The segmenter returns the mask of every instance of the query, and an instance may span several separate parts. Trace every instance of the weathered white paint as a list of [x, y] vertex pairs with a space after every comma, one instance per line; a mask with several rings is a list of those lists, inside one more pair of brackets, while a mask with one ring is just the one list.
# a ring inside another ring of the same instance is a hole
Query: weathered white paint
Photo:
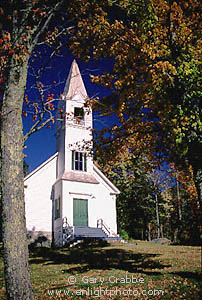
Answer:
[[116, 214], [115, 197], [109, 193], [111, 192], [101, 183], [97, 184], [86, 183], [72, 182], [63, 180], [63, 217], [67, 217], [69, 224], [73, 226], [73, 199], [88, 199], [88, 227], [97, 227], [97, 220], [102, 218], [104, 221], [110, 228], [114, 233], [117, 233]]
[[[102, 218], [113, 233], [117, 233], [116, 210], [116, 196], [120, 192], [104, 175], [93, 163], [93, 159], [91, 155], [87, 154], [87, 172], [81, 171], [72, 171], [72, 151], [75, 151], [88, 153], [86, 146], [87, 144], [92, 150], [92, 109], [84, 107], [87, 98], [87, 94], [85, 88], [77, 63], [73, 61], [62, 98], [58, 106], [56, 129], [56, 147], [57, 153], [25, 178], [25, 183], [26, 187], [25, 192], [27, 227], [30, 231], [34, 226], [36, 231], [44, 231], [49, 232], [54, 231], [54, 241], [58, 246], [62, 245], [62, 222], [64, 217], [67, 218], [69, 225], [73, 226], [73, 199], [81, 199], [88, 200], [88, 227], [97, 227], [97, 220]], [[84, 108], [84, 119], [80, 123], [74, 116], [74, 107]], [[61, 203], [60, 212], [60, 217], [55, 219], [55, 199], [60, 199]], [[61, 120], [61, 109], [66, 118]]]
[[32, 230], [34, 226], [36, 231], [52, 232], [52, 199], [51, 201], [52, 193], [52, 188], [54, 183], [56, 179], [56, 169], [57, 153], [49, 158], [46, 162], [41, 165], [27, 176], [24, 181], [25, 187], [24, 194], [25, 192], [25, 202], [26, 220], [27, 230]]

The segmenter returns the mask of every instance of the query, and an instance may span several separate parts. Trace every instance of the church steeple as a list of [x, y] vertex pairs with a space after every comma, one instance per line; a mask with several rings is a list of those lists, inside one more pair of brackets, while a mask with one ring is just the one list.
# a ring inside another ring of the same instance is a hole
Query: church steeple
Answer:
[[58, 122], [57, 131], [56, 147], [58, 152], [58, 167], [57, 176], [61, 176], [66, 172], [91, 172], [93, 164], [92, 158], [87, 156], [86, 146], [92, 146], [91, 139], [92, 141], [92, 111], [90, 107], [86, 107], [86, 101], [88, 97], [80, 71], [75, 59], [72, 63], [65, 86], [62, 98], [57, 109], [63, 111], [65, 118], [62, 122]]
[[66, 99], [70, 99], [72, 98], [79, 93], [81, 94], [84, 99], [87, 97], [87, 94], [81, 74], [77, 63], [75, 59], [74, 59], [71, 66], [69, 73], [64, 90], [64, 92], [63, 94]]

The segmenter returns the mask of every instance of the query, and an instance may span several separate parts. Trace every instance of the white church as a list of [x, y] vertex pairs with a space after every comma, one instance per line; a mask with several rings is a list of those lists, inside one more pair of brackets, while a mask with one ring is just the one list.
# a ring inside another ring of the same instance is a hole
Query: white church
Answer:
[[[98, 168], [94, 163], [91, 153], [92, 147], [92, 130], [93, 124], [91, 107], [86, 107], [86, 101], [88, 97], [78, 66], [74, 59], [66, 83], [63, 95], [58, 104], [56, 127], [56, 153], [28, 175], [24, 179], [25, 189], [26, 226], [28, 231], [42, 232], [44, 236], [51, 238], [54, 245], [59, 247], [63, 245], [71, 239], [91, 237], [105, 239], [117, 236], [116, 196], [121, 192], [106, 177]], [[62, 113], [65, 118], [61, 118]]]

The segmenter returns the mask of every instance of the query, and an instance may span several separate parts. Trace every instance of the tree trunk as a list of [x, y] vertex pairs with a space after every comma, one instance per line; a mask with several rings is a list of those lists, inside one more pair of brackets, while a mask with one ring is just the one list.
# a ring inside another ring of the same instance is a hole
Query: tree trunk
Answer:
[[179, 242], [178, 237], [179, 230], [178, 227], [174, 230], [173, 238], [173, 242], [176, 244]]
[[23, 134], [22, 117], [21, 119], [23, 100], [28, 66], [27, 62], [19, 66], [11, 62], [8, 82], [4, 95], [2, 109], [1, 132], [1, 141], [2, 163], [1, 169], [2, 183], [2, 230], [4, 250], [4, 264], [7, 299], [18, 300], [28, 300], [33, 299], [32, 289], [30, 281], [30, 272], [28, 260], [28, 247], [26, 231], [24, 195], [23, 157]]
[[155, 195], [155, 199], [156, 209], [156, 213], [157, 227], [157, 237], [159, 240], [160, 236], [160, 227], [159, 214], [158, 201], [158, 197], [156, 193]]
[[194, 168], [192, 164], [193, 170], [194, 180], [198, 196], [199, 203], [200, 207], [201, 212], [202, 210], [202, 169], [198, 168]]
[[163, 224], [161, 224], [161, 238], [165, 237], [164, 236], [163, 229]]
[[182, 208], [180, 195], [179, 190], [179, 184], [177, 176], [176, 177], [176, 184], [177, 196], [177, 200], [178, 214], [178, 219], [181, 224], [182, 216]]
[[151, 223], [148, 223], [148, 241], [151, 241]]
[[201, 212], [202, 210], [202, 143], [200, 143], [200, 135], [199, 133], [198, 140], [192, 143], [189, 148], [188, 157], [189, 163], [191, 164], [193, 172], [193, 177], [194, 181], [198, 196], [198, 203], [200, 207]]

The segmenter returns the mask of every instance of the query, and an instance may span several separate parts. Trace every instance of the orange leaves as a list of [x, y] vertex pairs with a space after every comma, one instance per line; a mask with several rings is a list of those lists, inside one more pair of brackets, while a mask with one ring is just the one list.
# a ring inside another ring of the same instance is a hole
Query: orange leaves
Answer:
[[36, 121], [37, 117], [37, 115], [34, 115], [32, 120], [34, 121], [32, 122]]
[[40, 10], [39, 7], [35, 9], [33, 9], [33, 12], [35, 16], [39, 11]]
[[10, 49], [8, 53], [10, 55], [11, 55], [15, 52], [14, 49]]
[[54, 98], [54, 94], [52, 93], [53, 94], [48, 94], [46, 101], [47, 102], [49, 102], [53, 100]]
[[155, 12], [155, 16], [157, 17], [156, 19], [157, 21], [159, 16], [159, 20], [162, 16], [163, 17], [168, 13], [170, 9], [169, 4], [167, 0], [160, 0], [162, 1], [156, 0], [152, 0], [153, 6], [153, 8]]
[[29, 103], [28, 95], [26, 94], [25, 96], [24, 103]]
[[176, 3], [175, 1], [171, 6], [171, 20], [179, 22], [177, 23], [180, 24], [181, 22], [182, 17], [183, 19], [183, 11], [181, 7], [182, 6]]
[[117, 80], [114, 84], [115, 88], [118, 90], [120, 90], [122, 87], [123, 81], [121, 80]]
[[[50, 45], [52, 45], [57, 42], [57, 36], [59, 32], [58, 28], [56, 27], [55, 26], [54, 30], [50, 31], [49, 30], [45, 39], [46, 43]], [[42, 12], [41, 15], [42, 17], [45, 16], [45, 12]]]
[[[8, 7], [0, 7], [0, 15], [2, 15], [1, 25], [0, 48], [1, 57], [1, 61], [0, 78], [8, 66], [11, 56], [16, 64], [20, 64], [24, 62], [29, 58], [30, 52], [33, 36], [32, 37], [33, 32], [32, 30], [34, 27], [36, 31], [42, 29], [40, 28], [37, 29], [38, 24], [40, 24], [41, 18], [45, 18], [48, 4], [49, 1], [32, 1], [29, 8], [31, 12], [27, 13], [27, 9], [26, 6], [28, 5], [23, 3], [28, 1], [22, 1], [21, 6], [16, 6], [12, 8], [12, 3], [8, 2]], [[15, 26], [10, 26], [11, 22], [15, 22]]]
[[176, 165], [172, 164], [173, 171], [172, 175], [174, 175], [178, 178], [177, 179], [181, 184], [184, 188], [187, 193], [188, 193], [190, 198], [187, 200], [192, 201], [194, 201], [195, 204], [197, 199], [198, 198], [196, 188], [194, 183], [193, 172], [192, 167], [190, 166], [184, 169], [179, 170], [174, 166]]
[[80, 42], [76, 41], [78, 42], [74, 42], [74, 46], [80, 46]]
[[49, 110], [53, 111], [55, 109], [53, 103], [50, 103], [52, 100], [53, 102], [54, 96], [53, 92], [52, 94], [48, 94], [46, 101], [46, 106]]
[[54, 110], [54, 107], [52, 103], [50, 105], [50, 110]]
[[25, 117], [27, 117], [27, 112], [26, 111], [22, 111], [22, 115]]
[[33, 9], [33, 13], [35, 16], [38, 15], [41, 17], [44, 17], [46, 14], [46, 12], [42, 10], [41, 11], [41, 7], [35, 7], [37, 8]]
[[4, 30], [0, 40], [1, 63], [1, 73], [3, 74], [6, 67], [11, 56], [15, 59], [16, 64], [23, 62], [27, 59], [25, 54], [30, 54], [28, 50], [27, 39], [28, 35], [27, 30], [24, 34], [20, 35], [19, 34], [18, 40], [16, 40], [14, 44], [11, 38], [11, 33]]
[[4, 32], [2, 36], [1, 43], [2, 50], [7, 50], [8, 52], [11, 46], [11, 37], [9, 32]]
[[33, 117], [33, 121], [35, 121], [37, 117], [38, 111], [38, 107], [39, 107], [38, 103], [34, 102], [36, 103], [33, 103], [34, 110], [34, 114], [35, 114]]
[[22, 41], [25, 41], [27, 37], [24, 35], [21, 37]]
[[160, 69], [158, 70], [164, 74], [168, 74], [169, 73], [173, 75], [176, 75], [177, 71], [175, 66], [173, 65], [168, 61], [161, 61], [159, 62], [154, 65], [156, 69]]
[[40, 17], [43, 17], [47, 14], [45, 13], [47, 12], [43, 11], [41, 12], [40, 13]]
[[159, 61], [159, 62], [155, 64], [150, 66], [150, 72], [154, 89], [159, 92], [160, 90], [164, 88], [165, 84], [172, 84], [174, 80], [174, 75], [178, 74], [177, 73], [176, 67], [173, 65], [168, 61]]

